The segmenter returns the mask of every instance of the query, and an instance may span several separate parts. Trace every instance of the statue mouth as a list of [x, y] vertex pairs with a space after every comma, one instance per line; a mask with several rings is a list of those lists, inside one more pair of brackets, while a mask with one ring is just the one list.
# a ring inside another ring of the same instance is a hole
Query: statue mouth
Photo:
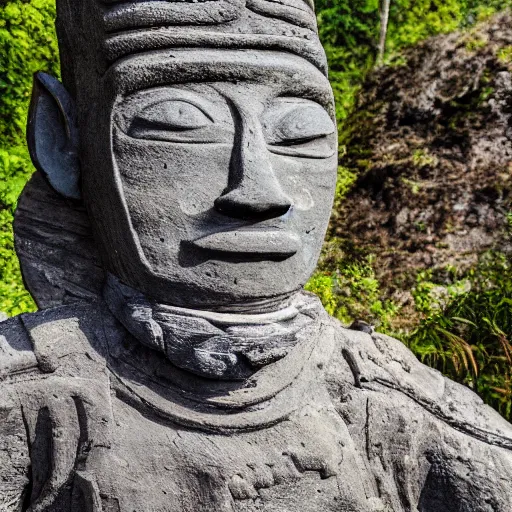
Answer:
[[275, 230], [237, 230], [223, 231], [201, 237], [191, 242], [192, 246], [205, 250], [218, 253], [237, 255], [244, 255], [261, 256], [279, 258], [286, 258], [292, 256], [297, 253], [301, 246], [301, 238], [296, 234]]

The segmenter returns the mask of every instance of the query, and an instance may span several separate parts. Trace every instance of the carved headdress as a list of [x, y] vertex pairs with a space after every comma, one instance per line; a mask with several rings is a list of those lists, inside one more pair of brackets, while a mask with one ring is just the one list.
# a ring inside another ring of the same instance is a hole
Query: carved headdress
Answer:
[[[64, 71], [71, 70], [76, 62], [76, 54], [94, 61], [94, 68], [101, 73], [119, 59], [138, 53], [157, 50], [176, 48], [258, 49], [289, 52], [301, 56], [326, 73], [326, 61], [323, 49], [318, 38], [313, 0], [133, 0], [128, 2], [119, 0], [58, 0], [58, 27]], [[73, 78], [64, 76], [66, 82]]]

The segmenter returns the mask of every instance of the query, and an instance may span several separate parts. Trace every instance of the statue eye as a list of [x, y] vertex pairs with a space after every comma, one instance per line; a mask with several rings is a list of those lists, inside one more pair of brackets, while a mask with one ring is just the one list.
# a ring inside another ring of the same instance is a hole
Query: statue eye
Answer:
[[147, 107], [134, 118], [129, 130], [129, 135], [141, 138], [155, 138], [155, 132], [176, 131], [180, 132], [199, 129], [207, 126], [213, 122], [201, 109], [192, 104], [182, 100], [168, 100]]
[[297, 101], [286, 99], [278, 99], [267, 111], [263, 116], [262, 123], [269, 151], [277, 154], [310, 158], [327, 158], [333, 156], [336, 151], [336, 137], [331, 137], [336, 131], [336, 127], [326, 110], [318, 104], [311, 101]]
[[334, 124], [327, 113], [322, 107], [314, 105], [301, 105], [290, 109], [288, 108], [283, 114], [275, 120], [271, 136], [269, 142], [276, 145], [293, 145], [304, 144], [310, 141], [333, 134], [335, 130]]

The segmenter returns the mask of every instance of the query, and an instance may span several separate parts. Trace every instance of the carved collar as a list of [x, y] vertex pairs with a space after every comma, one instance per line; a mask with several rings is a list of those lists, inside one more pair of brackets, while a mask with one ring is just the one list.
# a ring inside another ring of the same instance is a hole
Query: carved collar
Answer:
[[[334, 343], [333, 325], [317, 298], [303, 293], [286, 309], [277, 313], [257, 315], [259, 323], [247, 315], [229, 315], [194, 311], [151, 305], [138, 293], [111, 279], [104, 294], [117, 320], [121, 321], [131, 335], [127, 337], [111, 326], [104, 329], [110, 333], [118, 332], [118, 338], [108, 337], [110, 369], [114, 377], [112, 382], [119, 396], [132, 403], [139, 409], [185, 426], [217, 431], [250, 430], [276, 424], [289, 416], [318, 394], [316, 386], [323, 382], [321, 375], [331, 356]], [[192, 354], [191, 361], [180, 355], [179, 363], [193, 366], [213, 358], [212, 366], [204, 365], [208, 372], [222, 369], [222, 379], [202, 376], [177, 366], [177, 354]], [[175, 315], [170, 323], [163, 325], [162, 315]], [[181, 329], [179, 337], [170, 333], [171, 326]], [[251, 375], [243, 379], [240, 372], [249, 370]], [[219, 357], [211, 347], [224, 350]], [[198, 344], [204, 352], [195, 357]], [[105, 315], [104, 322], [112, 322], [110, 315]], [[188, 334], [183, 331], [193, 327], [193, 331]], [[216, 366], [217, 361], [226, 364]], [[236, 377], [227, 379], [228, 374]]]
[[261, 314], [234, 314], [195, 310], [151, 303], [139, 292], [123, 284], [114, 276], [108, 275], [104, 295], [108, 305], [114, 315], [138, 341], [151, 348], [162, 352], [176, 366], [202, 377], [224, 380], [244, 380], [266, 365], [281, 360], [298, 341], [301, 331], [314, 322], [322, 309], [316, 298], [305, 294], [297, 294], [286, 307], [276, 312]]

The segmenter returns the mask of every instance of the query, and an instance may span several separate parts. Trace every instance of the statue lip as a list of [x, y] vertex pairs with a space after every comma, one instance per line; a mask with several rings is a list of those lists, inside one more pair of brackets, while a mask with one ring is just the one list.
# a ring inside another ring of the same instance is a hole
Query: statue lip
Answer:
[[191, 242], [192, 245], [201, 249], [215, 252], [237, 254], [246, 254], [262, 256], [287, 257], [294, 255], [301, 247], [301, 238], [296, 234], [274, 229], [272, 230], [246, 230], [235, 230], [223, 231], [207, 235], [199, 238]]

